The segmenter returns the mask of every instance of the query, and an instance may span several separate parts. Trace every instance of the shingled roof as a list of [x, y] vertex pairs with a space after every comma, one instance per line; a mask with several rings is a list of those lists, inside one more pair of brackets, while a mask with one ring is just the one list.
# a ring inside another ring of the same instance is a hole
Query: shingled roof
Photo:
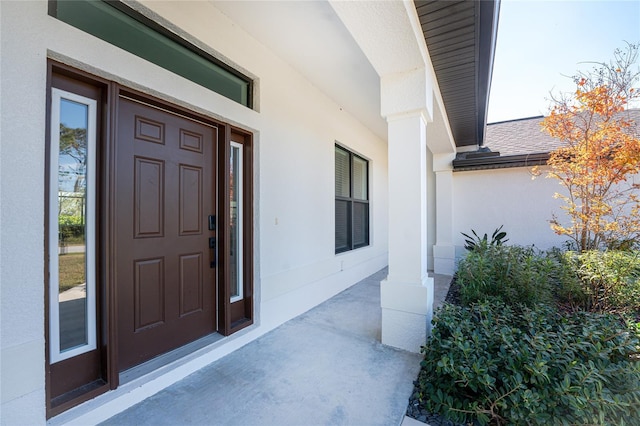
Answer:
[[543, 131], [540, 124], [544, 118], [543, 116], [533, 117], [487, 124], [485, 142], [484, 146], [494, 152], [499, 152], [501, 156], [540, 153], [548, 153], [562, 145], [559, 139], [553, 138]]
[[[459, 153], [453, 163], [455, 171], [516, 167], [531, 166], [545, 163], [548, 158], [550, 152], [561, 146], [562, 142], [558, 138], [553, 138], [543, 131], [540, 124], [544, 118], [543, 116], [531, 117], [488, 124], [486, 129], [485, 144], [478, 151]], [[640, 109], [631, 109], [624, 112], [640, 127]]]

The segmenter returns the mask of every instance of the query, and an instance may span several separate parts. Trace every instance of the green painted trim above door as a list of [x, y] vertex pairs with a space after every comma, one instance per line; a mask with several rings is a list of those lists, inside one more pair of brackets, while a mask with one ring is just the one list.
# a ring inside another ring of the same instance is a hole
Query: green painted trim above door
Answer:
[[86, 0], [72, 1], [59, 1], [51, 0], [49, 4], [49, 14], [60, 20], [172, 72], [230, 99], [250, 108], [252, 107], [251, 95], [252, 83], [250, 79], [173, 33], [121, 2], [91, 1]]

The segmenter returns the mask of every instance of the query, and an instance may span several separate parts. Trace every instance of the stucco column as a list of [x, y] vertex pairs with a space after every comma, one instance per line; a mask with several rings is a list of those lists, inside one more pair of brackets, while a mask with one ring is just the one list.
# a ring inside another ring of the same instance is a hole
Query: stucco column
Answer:
[[429, 148], [432, 153], [456, 152], [444, 109], [415, 5], [410, 1], [376, 1], [364, 2], [329, 0], [336, 13], [381, 78], [381, 114], [388, 122], [389, 228], [389, 275], [381, 284], [382, 328], [382, 343], [416, 352], [426, 341], [432, 315], [433, 281], [427, 277], [427, 217], [427, 209], [436, 207], [427, 205], [427, 129], [429, 129]]
[[454, 155], [438, 155], [434, 157], [434, 167], [436, 179], [436, 194], [437, 198], [436, 209], [436, 243], [434, 247], [434, 272], [440, 274], [453, 275], [455, 271], [455, 247], [453, 243], [453, 210], [454, 206], [453, 195], [453, 173], [451, 163]]
[[382, 332], [382, 343], [388, 345], [411, 351], [418, 352], [421, 345], [425, 344], [430, 328], [433, 300], [433, 279], [427, 276], [427, 167], [426, 121], [422, 112], [415, 112], [388, 116], [388, 171], [389, 193], [389, 273], [387, 279], [381, 282]]

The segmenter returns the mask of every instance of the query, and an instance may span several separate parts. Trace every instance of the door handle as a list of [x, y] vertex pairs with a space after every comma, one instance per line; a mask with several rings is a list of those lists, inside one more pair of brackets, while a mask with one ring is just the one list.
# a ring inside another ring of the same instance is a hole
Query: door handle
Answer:
[[210, 237], [209, 240], [209, 247], [212, 251], [211, 255], [212, 253], [210, 264], [210, 268], [215, 268], [216, 266], [216, 259], [217, 255], [216, 248], [216, 241], [215, 237]]

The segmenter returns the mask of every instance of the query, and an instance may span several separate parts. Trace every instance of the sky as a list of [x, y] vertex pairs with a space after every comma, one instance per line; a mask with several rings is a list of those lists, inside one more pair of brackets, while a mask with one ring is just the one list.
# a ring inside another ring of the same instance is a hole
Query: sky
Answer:
[[488, 123], [544, 115], [548, 114], [550, 93], [571, 92], [576, 88], [570, 77], [580, 70], [585, 71], [592, 69], [594, 65], [586, 62], [609, 62], [613, 57], [614, 49], [626, 47], [625, 41], [640, 44], [640, 0], [581, 0], [559, 1], [525, 0], [501, 0], [497, 40], [488, 112]]

